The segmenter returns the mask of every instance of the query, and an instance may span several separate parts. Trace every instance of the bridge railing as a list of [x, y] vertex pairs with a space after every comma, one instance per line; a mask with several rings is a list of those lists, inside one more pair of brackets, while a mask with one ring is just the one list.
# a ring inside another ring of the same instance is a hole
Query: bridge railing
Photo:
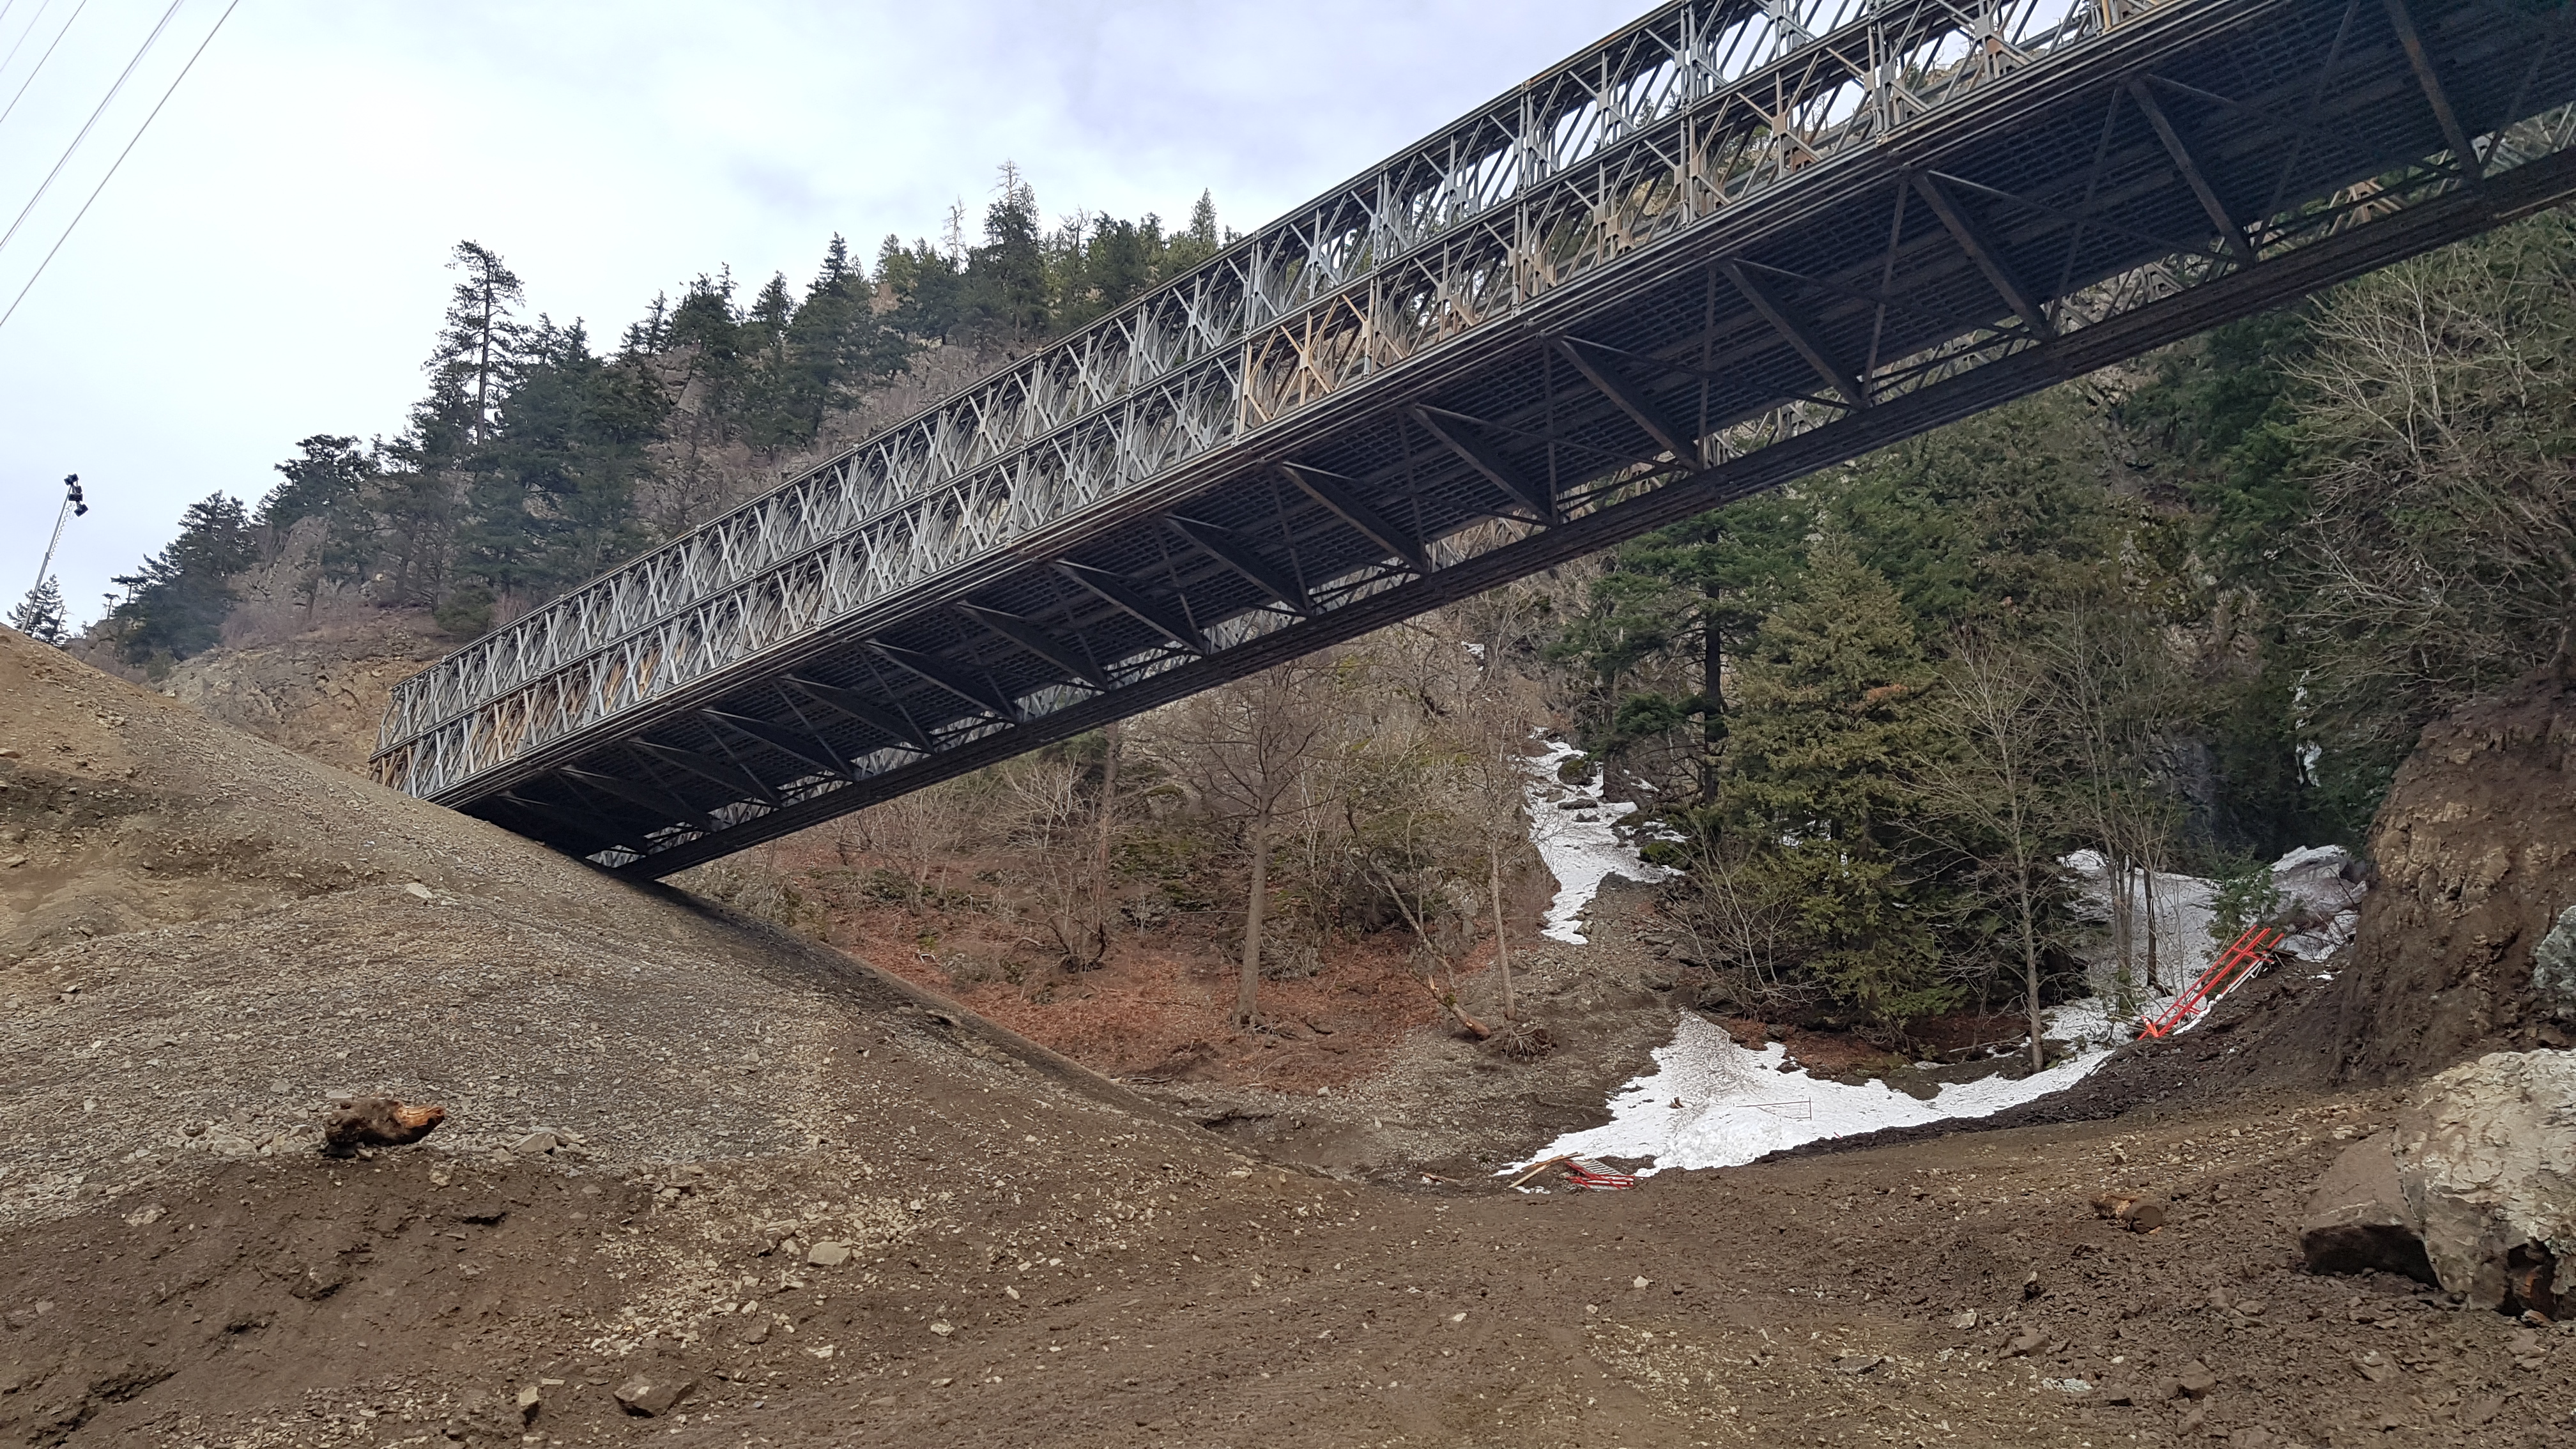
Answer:
[[2116, 22], [2177, 7], [2102, 0], [1687, 0], [1668, 6], [1079, 333], [883, 432], [807, 474], [489, 634], [397, 688], [379, 736], [379, 775], [416, 794], [438, 796], [492, 766], [790, 642], [887, 595], [915, 588], [1218, 450], [1243, 444], [1302, 409], [1521, 309], [1605, 264], [1854, 152]]

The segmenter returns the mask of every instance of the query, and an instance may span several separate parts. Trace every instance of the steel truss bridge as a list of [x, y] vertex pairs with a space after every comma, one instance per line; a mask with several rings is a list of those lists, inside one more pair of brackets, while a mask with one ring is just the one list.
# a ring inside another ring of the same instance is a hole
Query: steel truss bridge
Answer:
[[1338, 642], [2547, 206], [2576, 190], [2576, 49], [2567, 0], [1681, 0], [1595, 45], [1094, 325], [931, 407], [777, 489], [495, 631], [396, 689], [373, 762], [377, 778], [638, 876], [659, 877]]

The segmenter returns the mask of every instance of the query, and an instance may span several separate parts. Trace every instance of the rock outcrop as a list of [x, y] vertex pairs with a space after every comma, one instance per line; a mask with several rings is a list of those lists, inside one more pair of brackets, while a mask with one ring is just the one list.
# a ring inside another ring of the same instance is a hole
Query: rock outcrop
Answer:
[[2353, 959], [2334, 984], [2331, 1079], [2387, 1082], [2434, 1072], [2485, 1051], [2576, 1047], [2576, 863], [2576, 679], [2552, 668], [2491, 700], [2469, 705], [2426, 730], [2415, 752], [2400, 769], [2374, 826], [2370, 852], [2380, 878], [2362, 903]]
[[396, 628], [346, 636], [315, 635], [281, 643], [213, 650], [180, 663], [160, 684], [161, 691], [215, 719], [311, 758], [363, 775], [393, 686], [442, 657], [454, 644], [431, 629]]

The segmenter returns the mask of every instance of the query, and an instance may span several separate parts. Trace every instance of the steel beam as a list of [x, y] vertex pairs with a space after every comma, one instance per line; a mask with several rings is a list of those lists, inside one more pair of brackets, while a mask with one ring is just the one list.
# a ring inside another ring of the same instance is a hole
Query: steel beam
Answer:
[[2423, 43], [2405, 0], [2382, 0], [2393, 29], [2417, 81], [2464, 175], [2474, 180], [2481, 174], [2483, 163], [2456, 114], [2432, 60]]
[[1477, 420], [1418, 404], [1410, 409], [1411, 416], [1432, 436], [1508, 496], [1528, 508], [1539, 522], [1553, 522], [1558, 516], [1558, 504], [1544, 484], [1527, 479], [1472, 430]]
[[770, 785], [753, 772], [727, 760], [718, 760], [701, 752], [639, 738], [627, 742], [632, 748], [712, 782], [739, 798], [753, 798], [775, 803], [778, 797]]
[[877, 640], [869, 646], [887, 661], [963, 701], [978, 710], [1003, 720], [1016, 722], [1021, 716], [1016, 703], [988, 683], [935, 657]]
[[574, 767], [569, 767], [557, 772], [563, 779], [646, 810], [648, 819], [679, 818], [710, 832], [717, 828], [712, 819], [677, 795], [659, 788], [620, 777]]
[[2253, 265], [2257, 258], [2243, 225], [2237, 221], [2210, 183], [2201, 166], [2141, 77], [2128, 81], [2127, 92], [2150, 124], [2166, 152], [2234, 256], [2241, 265]]
[[845, 779], [852, 776], [850, 766], [822, 740], [805, 731], [785, 728], [773, 723], [719, 710], [700, 710], [701, 717], [757, 744], [768, 746], [828, 774]]
[[789, 674], [784, 682], [818, 704], [878, 731], [900, 744], [924, 755], [936, 754], [937, 747], [929, 733], [897, 705], [879, 702], [856, 692]]
[[1074, 583], [1192, 653], [1204, 654], [1208, 647], [1205, 639], [1184, 615], [1161, 601], [1150, 598], [1125, 580], [1106, 571], [1071, 561], [1059, 561], [1055, 568]]
[[2055, 333], [2034, 293], [2019, 280], [1984, 227], [1969, 216], [1930, 170], [1913, 173], [1914, 186], [1952, 237], [1976, 265], [1997, 293], [2032, 332], [2045, 339]]
[[1869, 406], [1871, 400], [1857, 372], [1831, 357], [1805, 324], [1791, 316], [1786, 308], [1769, 295], [1742, 263], [1730, 259], [1721, 263], [1721, 269], [1749, 304], [1847, 404], [1856, 409]]
[[1109, 676], [1078, 646], [1056, 637], [1031, 621], [993, 609], [960, 603], [957, 611], [1066, 675], [1098, 690], [1110, 688]]
[[1434, 568], [1421, 541], [1380, 514], [1346, 486], [1347, 481], [1295, 463], [1281, 462], [1277, 470], [1292, 484], [1387, 553], [1402, 560], [1418, 574], [1429, 574]]
[[1164, 520], [1190, 544], [1221, 563], [1300, 616], [1311, 617], [1316, 611], [1312, 598], [1290, 570], [1282, 568], [1263, 556], [1250, 542], [1227, 528], [1178, 515], [1170, 515]]

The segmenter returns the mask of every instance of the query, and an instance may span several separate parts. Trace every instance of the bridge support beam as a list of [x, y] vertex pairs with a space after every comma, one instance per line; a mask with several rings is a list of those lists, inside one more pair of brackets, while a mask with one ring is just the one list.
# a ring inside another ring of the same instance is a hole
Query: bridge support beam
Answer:
[[2130, 79], [2125, 89], [2148, 121], [2175, 166], [2238, 262], [2248, 267], [2258, 259], [2243, 225], [2237, 221], [2208, 181], [2203, 170], [2142, 77]]
[[2383, 0], [2389, 19], [2410, 66], [2464, 177], [2476, 181], [2483, 172], [2483, 162], [2463, 127], [2414, 22], [2405, 0]]
[[1407, 531], [1396, 526], [1344, 486], [1345, 482], [1322, 471], [1283, 461], [1277, 468], [1292, 484], [1390, 554], [1399, 558], [1421, 575], [1434, 571], [1424, 545]]
[[984, 682], [942, 660], [880, 641], [871, 641], [870, 647], [887, 661], [978, 709], [1006, 722], [1017, 722], [1021, 715], [1016, 702]]
[[1558, 518], [1560, 509], [1544, 483], [1528, 480], [1502, 458], [1498, 452], [1469, 429], [1475, 424], [1473, 419], [1418, 404], [1409, 409], [1412, 416], [1433, 437], [1507, 495], [1528, 508], [1540, 523], [1554, 523]]
[[774, 804], [777, 797], [769, 785], [752, 772], [729, 761], [719, 760], [699, 752], [643, 739], [629, 741], [631, 746], [652, 758], [699, 776], [731, 792], [738, 798], [759, 799]]
[[1760, 284], [1756, 282], [1742, 263], [1730, 259], [1719, 264], [1730, 282], [1749, 304], [1853, 410], [1868, 408], [1871, 401], [1859, 376], [1828, 355], [1821, 342]]
[[1107, 674], [1085, 656], [1084, 650], [1053, 635], [1026, 619], [971, 604], [958, 604], [958, 612], [1070, 677], [1099, 691], [1111, 687]]
[[1126, 581], [1106, 571], [1070, 561], [1061, 561], [1056, 565], [1057, 571], [1084, 589], [1196, 655], [1208, 652], [1205, 640], [1184, 614], [1148, 597]]
[[790, 674], [784, 681], [791, 687], [823, 706], [885, 735], [898, 744], [928, 756], [936, 753], [936, 746], [929, 733], [898, 706], [879, 702], [853, 691], [832, 686]]
[[1913, 174], [1914, 186], [1955, 241], [1971, 259], [1997, 293], [2034, 334], [2045, 339], [2055, 333], [2035, 295], [2016, 276], [1986, 230], [1969, 216], [1932, 171], [1918, 171]]
[[1193, 546], [1226, 566], [1302, 617], [1312, 617], [1317, 610], [1307, 591], [1289, 571], [1277, 567], [1231, 529], [1174, 514], [1165, 521]]

